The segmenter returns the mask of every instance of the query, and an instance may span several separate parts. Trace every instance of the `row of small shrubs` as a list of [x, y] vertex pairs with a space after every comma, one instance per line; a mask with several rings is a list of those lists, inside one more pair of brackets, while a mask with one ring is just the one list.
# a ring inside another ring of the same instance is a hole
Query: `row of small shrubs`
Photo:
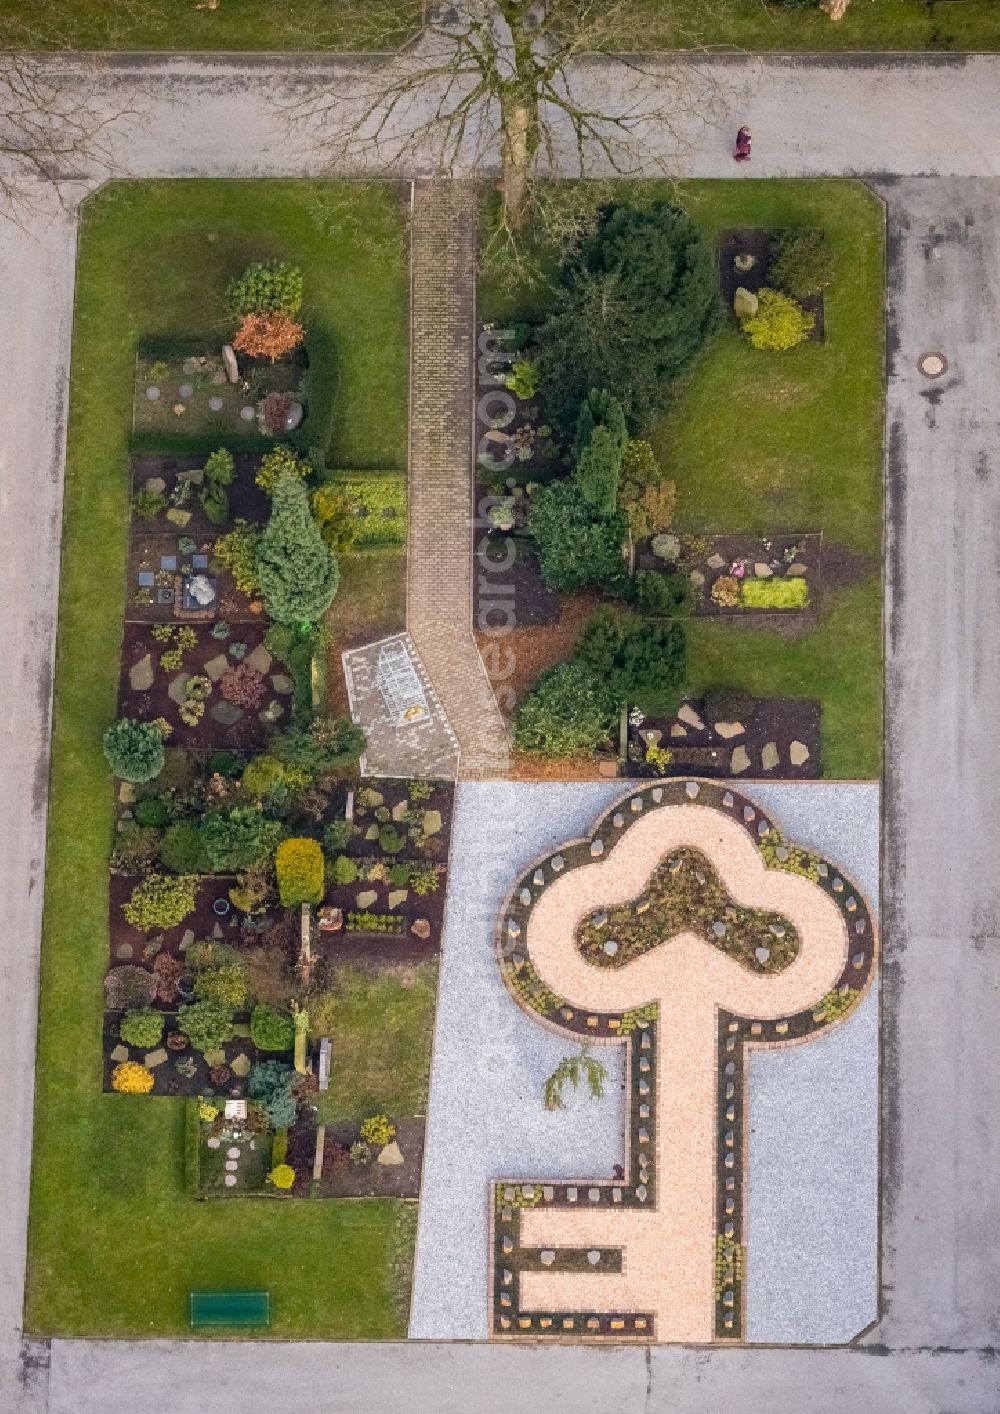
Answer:
[[401, 916], [395, 914], [361, 911], [347, 913], [346, 932], [373, 933], [391, 935], [404, 933], [407, 921]]

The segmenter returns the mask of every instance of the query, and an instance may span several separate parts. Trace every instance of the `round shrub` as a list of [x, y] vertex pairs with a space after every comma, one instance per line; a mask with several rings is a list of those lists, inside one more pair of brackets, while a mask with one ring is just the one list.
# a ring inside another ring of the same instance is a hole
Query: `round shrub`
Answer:
[[126, 821], [114, 835], [110, 862], [113, 869], [126, 874], [138, 874], [146, 872], [155, 862], [161, 846], [161, 833], [158, 829], [140, 827], [133, 821]]
[[280, 1190], [290, 1190], [295, 1180], [295, 1170], [285, 1162], [275, 1166], [269, 1173], [269, 1181], [276, 1188]]
[[339, 770], [357, 760], [365, 748], [366, 740], [362, 729], [348, 717], [315, 716], [307, 725], [293, 724], [273, 738], [270, 744], [272, 753], [286, 766], [305, 772], [312, 776]]
[[394, 855], [402, 851], [405, 844], [405, 840], [394, 826], [386, 824], [382, 826], [379, 831], [378, 844], [384, 854]]
[[814, 295], [831, 283], [834, 272], [834, 258], [823, 231], [813, 229], [787, 232], [781, 239], [777, 255], [769, 269], [769, 276], [775, 287], [798, 300]]
[[379, 1114], [370, 1117], [363, 1121], [360, 1131], [362, 1140], [373, 1146], [383, 1147], [390, 1142], [397, 1130], [387, 1114]]
[[156, 989], [156, 977], [148, 970], [131, 964], [127, 964], [110, 969], [104, 981], [106, 1005], [109, 1010], [140, 1010], [148, 1008], [154, 997]]
[[260, 1102], [263, 1107], [268, 1126], [275, 1130], [287, 1129], [294, 1122], [296, 1114], [296, 1102], [294, 1094], [295, 1072], [285, 1063], [273, 1059], [254, 1064], [248, 1077], [247, 1092], [249, 1097]]
[[259, 1050], [277, 1052], [290, 1050], [294, 1044], [295, 1028], [291, 1017], [277, 1011], [263, 1003], [258, 1003], [251, 1014], [251, 1038]]
[[[269, 359], [273, 362], [289, 353], [303, 341], [304, 327], [280, 310], [261, 313], [250, 313], [243, 316], [240, 326], [232, 341], [233, 348], [252, 357]], [[269, 398], [282, 395], [269, 394]], [[277, 430], [284, 430], [283, 425]]]
[[204, 480], [213, 486], [226, 487], [232, 483], [235, 473], [235, 462], [232, 454], [227, 448], [220, 448], [209, 455], [204, 465]]
[[128, 902], [123, 905], [123, 914], [132, 926], [142, 931], [169, 928], [181, 924], [195, 909], [197, 879], [191, 876], [168, 876], [151, 874], [137, 884]]
[[127, 1061], [115, 1067], [112, 1073], [112, 1089], [121, 1094], [147, 1094], [152, 1090], [154, 1083], [154, 1075], [145, 1066], [137, 1062]]
[[815, 325], [814, 316], [808, 313], [793, 299], [777, 290], [762, 288], [759, 293], [759, 304], [757, 314], [741, 320], [741, 326], [755, 349], [769, 351], [786, 351], [802, 342]]
[[740, 583], [735, 577], [727, 575], [721, 575], [712, 583], [710, 594], [713, 601], [721, 607], [735, 607], [739, 605], [741, 597], [740, 592]]
[[573, 661], [559, 664], [542, 675], [534, 689], [525, 697], [518, 713], [515, 732], [516, 744], [521, 750], [559, 756], [595, 748], [610, 726], [611, 716], [588, 668]]
[[233, 1037], [232, 1014], [229, 1008], [213, 1000], [202, 999], [178, 1008], [178, 1023], [189, 1039], [192, 1046], [203, 1052], [218, 1049]]
[[128, 1011], [119, 1025], [119, 1034], [123, 1042], [128, 1045], [148, 1050], [158, 1045], [163, 1036], [164, 1020], [162, 1014], [150, 1009]]
[[199, 972], [196, 981], [196, 993], [199, 998], [212, 1001], [233, 1010], [241, 1008], [245, 1004], [247, 993], [247, 979], [245, 969], [239, 964], [235, 962], [216, 967], [211, 967]]
[[208, 812], [203, 818], [199, 828], [201, 842], [212, 869], [216, 872], [235, 872], [252, 868], [263, 860], [270, 851], [276, 830], [280, 832], [280, 826], [266, 820], [258, 808], [241, 806], [230, 809], [221, 808]]
[[141, 827], [150, 827], [161, 828], [167, 825], [170, 817], [166, 800], [162, 796], [154, 795], [139, 800], [134, 807], [135, 820]]
[[299, 837], [283, 841], [276, 850], [275, 863], [280, 901], [285, 908], [297, 907], [303, 904], [318, 904], [322, 899], [324, 888], [324, 862], [321, 847], [315, 839]]
[[104, 754], [114, 774], [122, 780], [138, 784], [152, 780], [162, 772], [165, 757], [162, 734], [153, 724], [128, 718], [121, 718], [106, 729], [103, 739]]
[[263, 754], [252, 759], [247, 765], [242, 774], [241, 783], [244, 794], [250, 798], [259, 801], [283, 796], [287, 790], [287, 774], [283, 765], [273, 755]]
[[236, 587], [240, 592], [249, 596], [255, 594], [259, 588], [256, 564], [256, 554], [262, 532], [258, 527], [240, 518], [229, 533], [216, 541], [214, 547], [215, 556], [232, 575]]
[[265, 262], [255, 262], [249, 265], [240, 276], [229, 282], [225, 294], [226, 309], [232, 318], [237, 319], [249, 313], [259, 313], [277, 310], [293, 317], [301, 308], [303, 296], [303, 275], [299, 268], [278, 260]]
[[255, 478], [258, 485], [268, 493], [272, 493], [281, 475], [288, 474], [294, 479], [303, 480], [312, 472], [309, 463], [302, 460], [287, 446], [281, 444], [263, 458]]
[[248, 663], [243, 662], [228, 669], [219, 680], [220, 692], [224, 699], [245, 709], [256, 710], [261, 707], [267, 695], [267, 684], [261, 672]]
[[160, 861], [166, 867], [179, 874], [202, 874], [208, 869], [208, 863], [197, 826], [194, 822], [182, 821], [169, 826], [164, 834], [160, 847]]
[[324, 847], [328, 853], [335, 855], [349, 844], [356, 831], [353, 822], [346, 819], [339, 819], [328, 823], [324, 830]]
[[340, 855], [335, 858], [333, 869], [333, 878], [335, 883], [341, 885], [349, 885], [357, 879], [358, 870], [354, 862], [348, 856]]
[[636, 577], [637, 601], [641, 612], [656, 617], [688, 617], [692, 613], [694, 604], [693, 588], [688, 577], [682, 573], [662, 574], [650, 571], [640, 571]]

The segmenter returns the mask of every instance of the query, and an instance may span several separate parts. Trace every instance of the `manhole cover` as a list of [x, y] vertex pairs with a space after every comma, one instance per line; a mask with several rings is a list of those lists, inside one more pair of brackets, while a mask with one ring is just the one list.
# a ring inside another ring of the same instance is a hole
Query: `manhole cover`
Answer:
[[919, 371], [928, 378], [937, 378], [943, 375], [948, 369], [948, 361], [941, 352], [928, 352], [921, 356], [918, 362]]

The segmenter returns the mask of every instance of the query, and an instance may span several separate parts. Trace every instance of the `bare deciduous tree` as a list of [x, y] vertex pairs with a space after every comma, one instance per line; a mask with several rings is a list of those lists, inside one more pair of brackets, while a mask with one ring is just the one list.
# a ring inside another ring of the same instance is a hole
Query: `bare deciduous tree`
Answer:
[[41, 186], [55, 191], [62, 202], [65, 185], [73, 181], [114, 171], [110, 140], [112, 129], [122, 122], [140, 117], [137, 97], [120, 85], [99, 82], [107, 64], [92, 56], [67, 58], [9, 47], [0, 49], [0, 216], [23, 223]]
[[[557, 171], [582, 177], [626, 175], [654, 165], [665, 171], [683, 144], [693, 115], [707, 116], [714, 90], [705, 68], [678, 58], [653, 70], [628, 50], [642, 46], [642, 29], [633, 0], [458, 0], [431, 9], [417, 41], [397, 54], [356, 67], [349, 76], [318, 91], [296, 92], [282, 100], [290, 116], [326, 153], [331, 165], [429, 168], [442, 173], [483, 169], [500, 159], [505, 230], [517, 236], [537, 195], [537, 177]], [[394, 0], [365, 0], [369, 45], [398, 32], [399, 12]], [[616, 60], [613, 71], [601, 66], [602, 57]]]

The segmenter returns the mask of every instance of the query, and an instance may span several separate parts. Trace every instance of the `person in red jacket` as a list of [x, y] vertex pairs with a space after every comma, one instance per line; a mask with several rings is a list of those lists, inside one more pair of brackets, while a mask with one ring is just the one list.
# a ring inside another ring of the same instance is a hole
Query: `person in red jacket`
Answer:
[[750, 127], [742, 126], [737, 133], [736, 142], [736, 149], [734, 155], [735, 160], [739, 162], [751, 160], [751, 145], [752, 137]]

